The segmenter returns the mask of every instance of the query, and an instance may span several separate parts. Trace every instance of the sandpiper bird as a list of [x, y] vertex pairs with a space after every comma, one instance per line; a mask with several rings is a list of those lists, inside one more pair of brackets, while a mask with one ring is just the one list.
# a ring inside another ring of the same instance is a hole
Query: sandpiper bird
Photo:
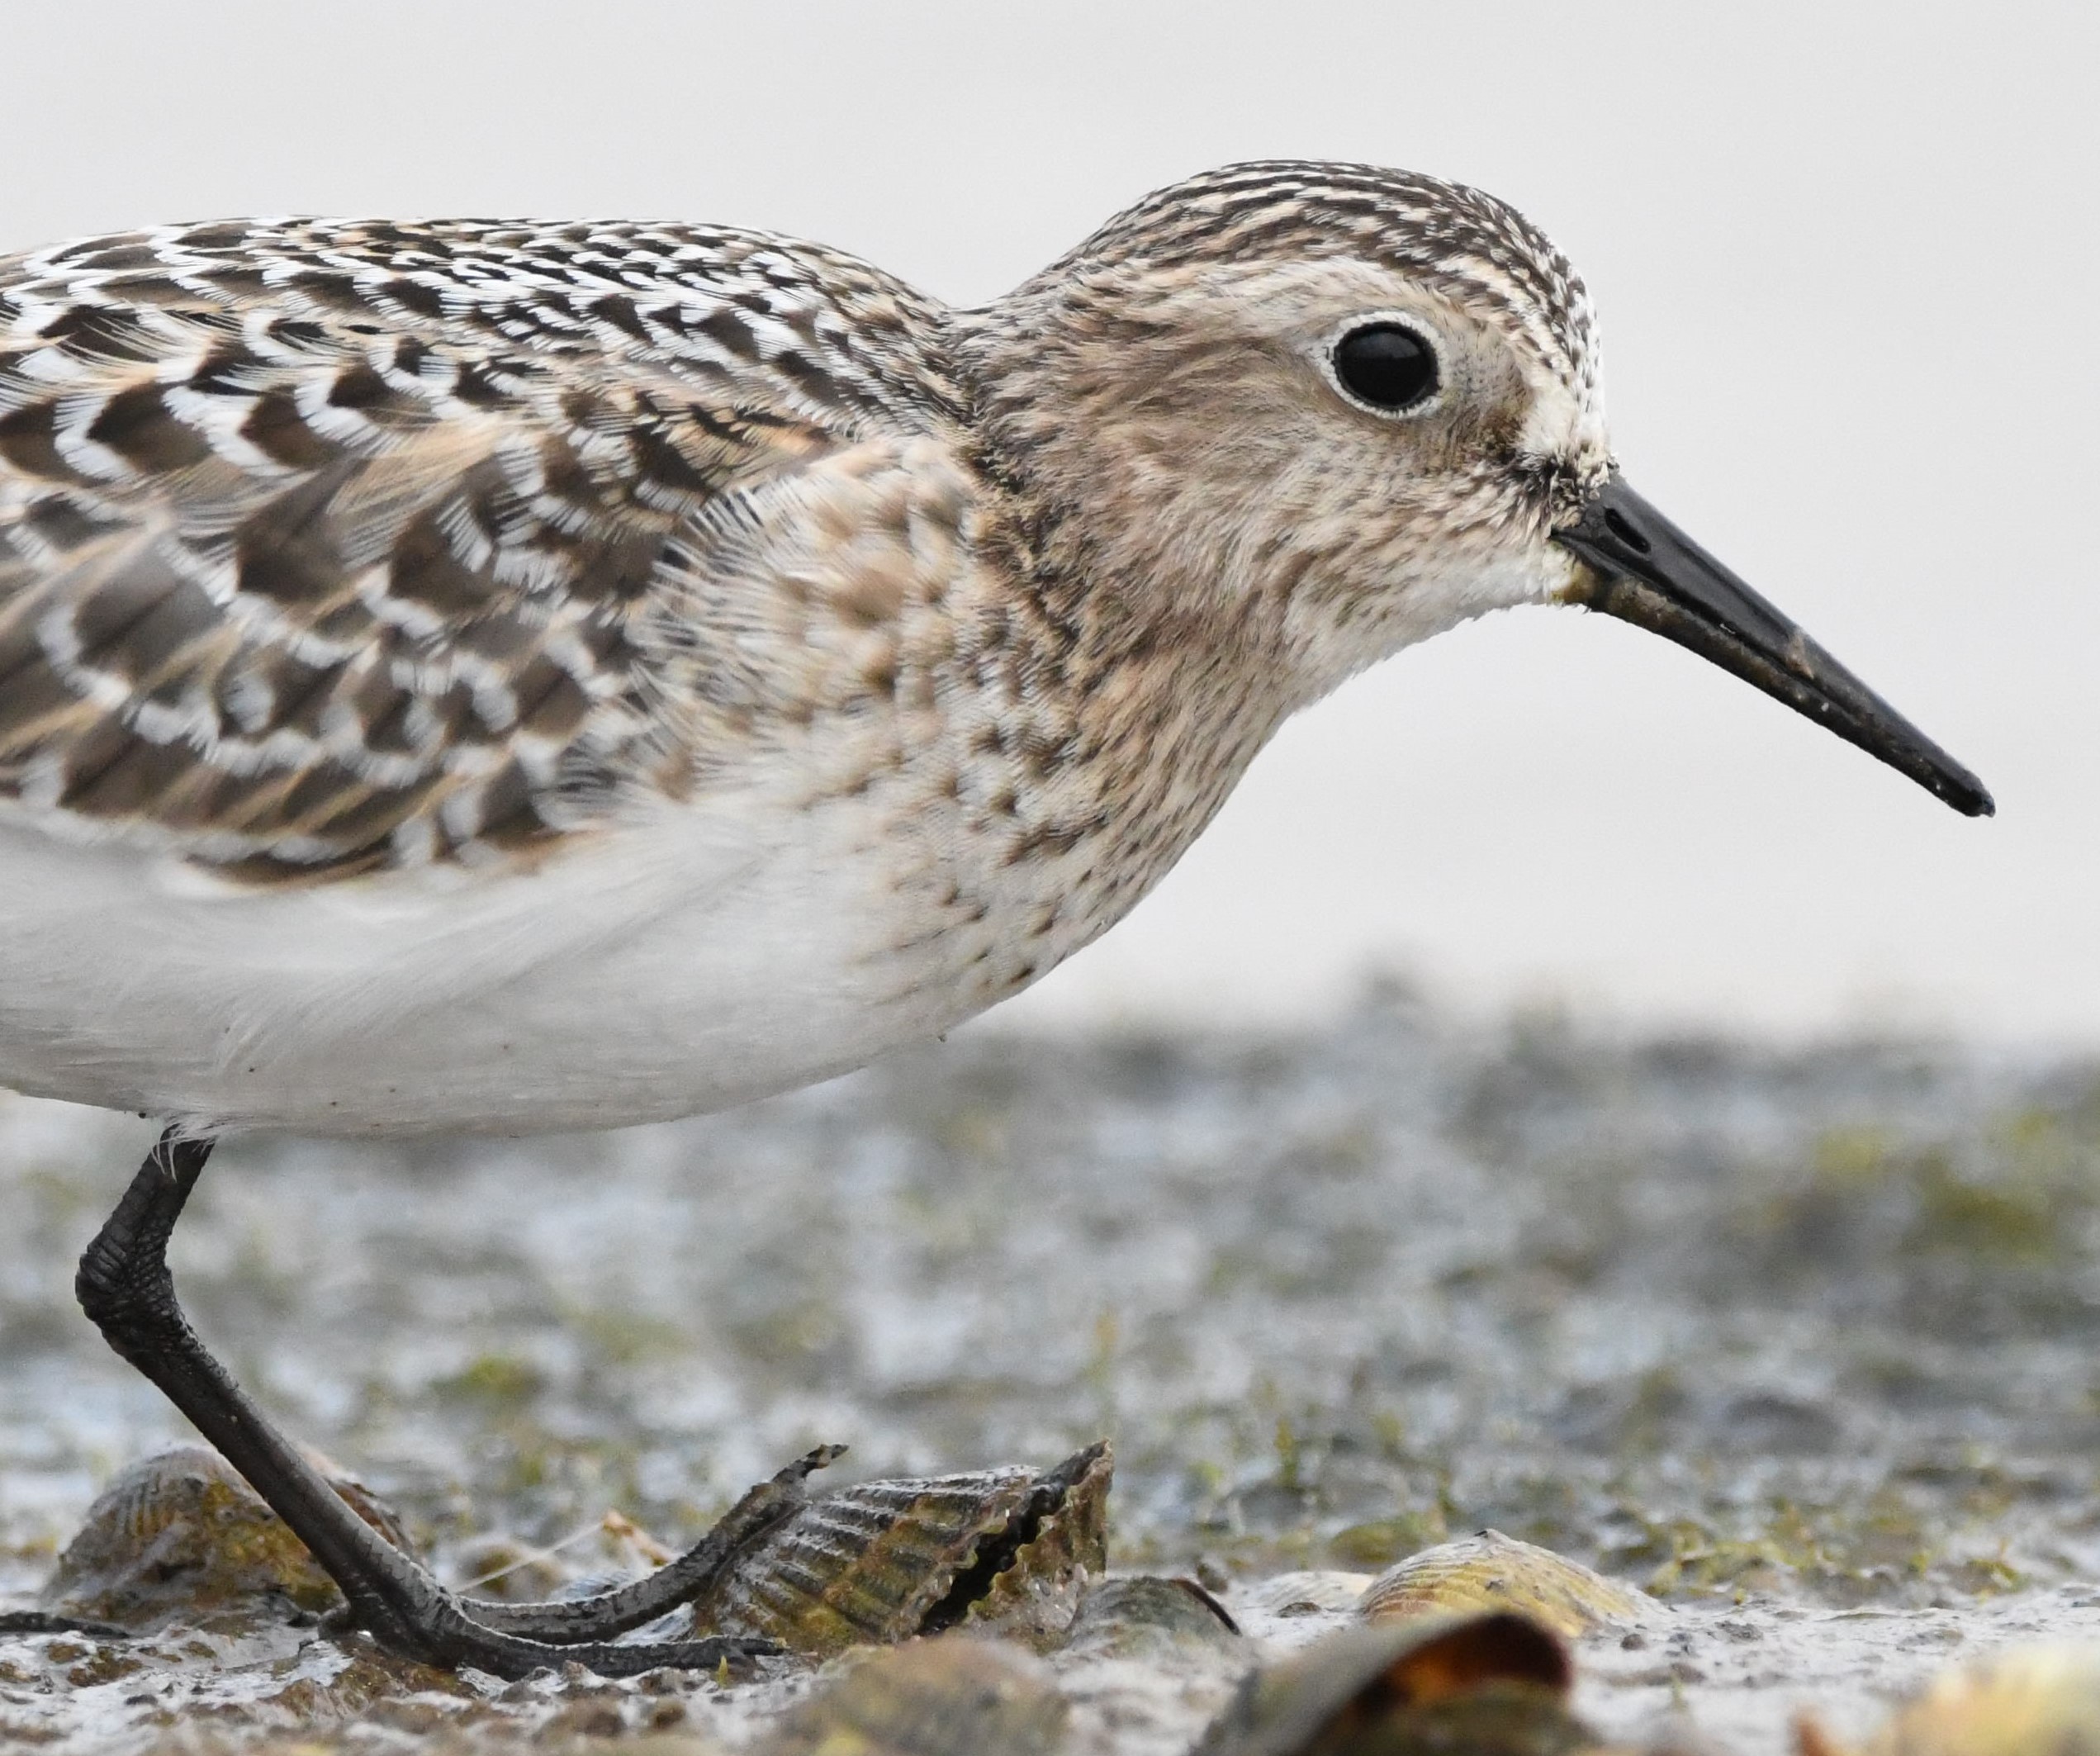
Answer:
[[177, 1307], [163, 1247], [216, 1137], [252, 1128], [343, 1136], [572, 1130], [688, 1115], [818, 1080], [950, 1027], [1023, 987], [1117, 920], [1188, 847], [1278, 723], [1373, 661], [1478, 614], [1533, 600], [1583, 604], [1663, 633], [1811, 715], [1973, 815], [1992, 809], [1981, 786], [1626, 486], [1608, 448], [1589, 298], [1568, 263], [1523, 216], [1477, 191], [1365, 165], [1260, 162], [1202, 175], [1144, 199], [1003, 300], [956, 311], [834, 249], [753, 231], [681, 224], [263, 221], [174, 225], [27, 253], [0, 268], [0, 1080], [20, 1091], [149, 1113], [168, 1127], [83, 1260], [78, 1289], [92, 1319], [268, 1498], [342, 1587], [352, 1619], [401, 1654], [511, 1676], [568, 1657], [609, 1672], [720, 1660], [731, 1642], [620, 1643], [718, 1573], [794, 1503], [809, 1458], [754, 1492], [685, 1559], [607, 1597], [526, 1607], [457, 1597], [361, 1521], [211, 1357]]

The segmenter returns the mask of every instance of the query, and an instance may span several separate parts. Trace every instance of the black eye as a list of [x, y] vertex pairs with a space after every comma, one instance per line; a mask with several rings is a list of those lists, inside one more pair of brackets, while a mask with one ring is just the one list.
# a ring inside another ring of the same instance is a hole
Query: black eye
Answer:
[[1433, 395], [1439, 386], [1437, 356], [1429, 344], [1416, 331], [1396, 323], [1372, 323], [1349, 331], [1334, 347], [1334, 368], [1340, 384], [1353, 396], [1382, 412], [1399, 412], [1416, 406]]

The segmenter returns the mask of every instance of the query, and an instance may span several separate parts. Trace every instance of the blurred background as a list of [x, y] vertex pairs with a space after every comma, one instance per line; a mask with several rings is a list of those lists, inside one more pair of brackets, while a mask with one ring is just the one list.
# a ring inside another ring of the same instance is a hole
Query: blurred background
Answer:
[[1602, 619], [1541, 610], [1498, 618], [1401, 657], [1287, 729], [1207, 838], [1128, 924], [1006, 1013], [1016, 1023], [1206, 1019], [1287, 1023], [1321, 1014], [1378, 968], [1410, 971], [1448, 1005], [1486, 1015], [1543, 998], [1639, 1025], [1745, 1027], [1786, 1036], [1891, 1024], [2038, 1046], [2100, 1043], [2100, 937], [2088, 920], [2100, 833], [2089, 767], [2100, 743], [2100, 615], [2090, 534], [2100, 349], [2093, 320], [2100, 12], [2084, 4], [1373, 4], [770, 3], [505, 0], [17, 3], [0, 82], [16, 157], [0, 191], [0, 248], [159, 219], [263, 212], [627, 216], [734, 221], [825, 239], [960, 302], [993, 297], [1150, 187], [1221, 161], [1262, 155], [1360, 158], [1472, 181], [1516, 202], [1571, 254], [1601, 306], [1616, 445], [1632, 480], [1994, 787], [1999, 819], [1970, 822], [1678, 648]]

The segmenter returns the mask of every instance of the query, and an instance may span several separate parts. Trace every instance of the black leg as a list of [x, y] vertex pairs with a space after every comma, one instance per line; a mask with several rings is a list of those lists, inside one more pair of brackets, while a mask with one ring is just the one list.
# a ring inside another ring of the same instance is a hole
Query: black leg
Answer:
[[842, 1455], [845, 1446], [819, 1447], [747, 1493], [694, 1546], [645, 1578], [611, 1592], [581, 1599], [512, 1605], [475, 1599], [462, 1600], [462, 1607], [479, 1625], [494, 1630], [562, 1644], [607, 1640], [655, 1621], [682, 1604], [703, 1602], [741, 1554], [794, 1514], [806, 1502], [804, 1486], [808, 1476]]
[[65, 1634], [82, 1635], [104, 1640], [128, 1640], [130, 1630], [108, 1623], [45, 1611], [31, 1610], [0, 1612], [0, 1637]]
[[723, 1661], [776, 1650], [767, 1643], [713, 1639], [657, 1644], [609, 1644], [609, 1636], [653, 1620], [713, 1582], [741, 1551], [800, 1506], [802, 1479], [837, 1453], [817, 1452], [751, 1493], [691, 1552], [638, 1585], [573, 1604], [500, 1606], [459, 1599], [365, 1522], [278, 1431], [206, 1350], [181, 1312], [164, 1255], [168, 1237], [211, 1152], [213, 1142], [181, 1137], [171, 1128], [150, 1152], [116, 1211], [83, 1255], [75, 1287], [82, 1305], [115, 1350], [158, 1386], [287, 1524], [344, 1592], [351, 1618], [397, 1655], [446, 1668], [469, 1665], [510, 1678], [573, 1659], [605, 1675], [624, 1675], [665, 1666], [713, 1669]]

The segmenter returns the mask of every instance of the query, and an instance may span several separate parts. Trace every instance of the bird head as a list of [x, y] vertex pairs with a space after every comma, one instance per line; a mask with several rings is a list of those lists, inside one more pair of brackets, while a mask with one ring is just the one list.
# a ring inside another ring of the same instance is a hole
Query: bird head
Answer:
[[1004, 299], [962, 318], [958, 346], [986, 455], [1040, 505], [1039, 543], [1048, 569], [1083, 583], [1096, 615], [1241, 643], [1303, 700], [1392, 652], [1491, 610], [1537, 601], [1584, 605], [1665, 634], [1821, 722], [1971, 815], [1993, 809], [1981, 785], [1627, 486], [1609, 447], [1591, 301], [1567, 259], [1519, 213], [1491, 195], [1426, 177], [1365, 166], [1275, 161], [1231, 166], [1162, 189], [1127, 210]]

